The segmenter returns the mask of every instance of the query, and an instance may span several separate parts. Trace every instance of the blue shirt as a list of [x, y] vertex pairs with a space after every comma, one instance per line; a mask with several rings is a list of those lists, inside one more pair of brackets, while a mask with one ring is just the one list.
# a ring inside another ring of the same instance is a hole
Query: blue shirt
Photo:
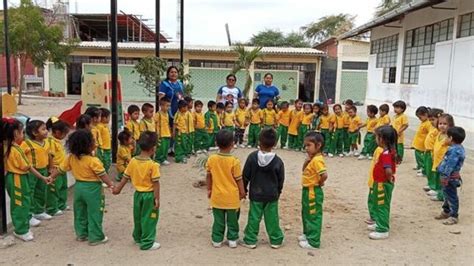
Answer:
[[276, 87], [272, 85], [271, 86], [267, 86], [263, 84], [261, 84], [257, 86], [255, 91], [258, 93], [258, 97], [260, 102], [260, 108], [262, 109], [266, 108], [266, 104], [269, 99], [274, 100], [275, 97], [279, 96], [279, 89]]
[[459, 172], [463, 165], [463, 163], [465, 159], [465, 151], [462, 145], [458, 144], [452, 144], [448, 149], [442, 161], [438, 167], [437, 170], [441, 177], [444, 178], [448, 178], [454, 173], [459, 173]]
[[178, 101], [183, 98], [184, 93], [183, 88], [183, 84], [179, 81], [178, 81], [174, 83], [167, 81], [169, 80], [165, 80], [160, 83], [159, 90], [159, 92], [165, 94], [166, 97], [170, 99], [171, 103], [171, 106], [170, 111], [171, 117], [174, 117], [174, 115], [178, 110]]

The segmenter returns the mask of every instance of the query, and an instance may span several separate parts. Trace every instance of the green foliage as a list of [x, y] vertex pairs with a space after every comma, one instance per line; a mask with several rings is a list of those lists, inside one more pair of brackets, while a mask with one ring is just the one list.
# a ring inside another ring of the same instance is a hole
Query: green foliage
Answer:
[[252, 78], [250, 74], [250, 68], [254, 61], [259, 58], [263, 60], [263, 54], [261, 53], [262, 47], [256, 47], [250, 50], [245, 48], [245, 46], [239, 44], [239, 45], [234, 46], [233, 50], [237, 53], [238, 57], [237, 61], [234, 64], [232, 71], [233, 74], [235, 74], [242, 69], [246, 71], [246, 80], [243, 93], [247, 98], [252, 85]]
[[268, 29], [253, 35], [248, 44], [248, 45], [253, 46], [281, 47], [310, 47], [310, 45], [305, 39], [303, 35], [296, 32], [292, 32], [286, 35], [282, 32], [278, 30]]
[[[21, 104], [21, 96], [24, 85], [24, 71], [28, 58], [37, 67], [43, 67], [46, 61], [51, 61], [57, 68], [64, 68], [69, 59], [69, 55], [77, 45], [78, 40], [74, 39], [70, 40], [65, 40], [63, 34], [63, 24], [48, 25], [45, 21], [41, 9], [34, 5], [31, 0], [21, 0], [19, 7], [9, 8], [9, 40], [11, 55], [20, 60], [20, 70], [19, 74], [20, 78], [19, 99], [19, 104]], [[4, 51], [4, 26], [2, 21], [0, 25], [0, 52]]]
[[141, 59], [135, 66], [135, 68], [131, 73], [139, 73], [139, 79], [138, 84], [144, 88], [144, 92], [149, 96], [155, 95], [156, 87], [161, 81], [163, 76], [165, 76], [167, 67], [167, 61], [163, 59], [152, 56], [150, 56]]
[[189, 73], [185, 73], [185, 69], [188, 65], [188, 62], [184, 62], [180, 64], [178, 68], [179, 69], [178, 78], [178, 79], [182, 81], [184, 86], [184, 95], [187, 96], [192, 96], [193, 94], [194, 85], [190, 82], [191, 78], [191, 76]]
[[402, 5], [402, 1], [398, 0], [381, 0], [381, 2], [377, 7], [374, 15], [376, 16], [374, 17], [379, 17], [401, 6]]
[[354, 24], [355, 16], [348, 14], [339, 13], [341, 14], [321, 17], [317, 22], [313, 22], [301, 28], [304, 32], [305, 36], [315, 42], [320, 42], [332, 36], [337, 36], [350, 30], [354, 28]]

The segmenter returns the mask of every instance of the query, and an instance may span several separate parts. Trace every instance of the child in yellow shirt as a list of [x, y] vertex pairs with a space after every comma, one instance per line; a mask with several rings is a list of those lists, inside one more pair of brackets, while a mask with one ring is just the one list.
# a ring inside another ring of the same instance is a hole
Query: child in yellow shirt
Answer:
[[287, 145], [288, 135], [288, 130], [290, 123], [290, 119], [291, 113], [289, 109], [289, 102], [285, 101], [281, 103], [281, 109], [278, 113], [278, 123], [277, 138], [277, 142], [280, 141], [280, 147], [283, 149], [287, 148], [286, 143]]
[[291, 111], [290, 116], [290, 121], [288, 129], [288, 145], [289, 149], [296, 150], [301, 146], [298, 141], [298, 132], [301, 122], [303, 115], [302, 106], [303, 108], [303, 101], [299, 99], [298, 98], [295, 102], [295, 109]]
[[[126, 128], [131, 132], [133, 141], [136, 142], [138, 139], [140, 135], [140, 123], [139, 119], [140, 113], [140, 108], [136, 105], [130, 105], [127, 110], [128, 116], [129, 114], [129, 119], [126, 124], [125, 127]], [[134, 145], [135, 149], [133, 153], [134, 154], [139, 154], [138, 146]]]
[[355, 155], [353, 156], [358, 156], [360, 155], [358, 151], [358, 141], [360, 138], [360, 133], [359, 131], [362, 125], [361, 119], [357, 114], [357, 110], [356, 106], [352, 106], [348, 108], [349, 123], [348, 132], [348, 136], [350, 140], [350, 142], [349, 142], [351, 146], [348, 156]]
[[224, 103], [219, 102], [216, 106], [216, 111], [218, 119], [218, 124], [219, 130], [223, 128], [222, 120], [223, 114], [225, 110], [225, 106]]
[[435, 108], [430, 109], [428, 117], [431, 125], [428, 135], [426, 136], [424, 144], [425, 146], [424, 161], [425, 172], [427, 175], [427, 186], [423, 187], [426, 192], [434, 195], [436, 191], [436, 181], [432, 171], [433, 159], [433, 154], [434, 144], [437, 137], [439, 133], [438, 126], [438, 118], [443, 114], [443, 110]]
[[330, 130], [332, 133], [331, 146], [328, 155], [330, 158], [337, 154], [339, 157], [343, 157], [344, 133], [344, 119], [342, 110], [342, 106], [339, 104], [335, 104], [333, 107], [334, 114], [330, 117]]
[[149, 103], [144, 103], [142, 106], [141, 110], [143, 114], [143, 117], [140, 122], [140, 133], [147, 131], [155, 132], [156, 131], [156, 127], [154, 119], [154, 106]]
[[303, 150], [304, 152], [304, 139], [306, 134], [310, 129], [314, 115], [312, 105], [308, 103], [307, 103], [303, 105], [303, 113], [301, 117], [301, 121], [298, 132], [298, 145], [296, 149], [296, 150], [300, 151]]
[[376, 116], [378, 112], [378, 108], [374, 105], [368, 105], [367, 108], [367, 117], [366, 123], [361, 127], [366, 127], [367, 131], [364, 138], [364, 145], [361, 154], [358, 158], [358, 160], [362, 160], [368, 158], [366, 159], [372, 160], [373, 155], [377, 146], [375, 136], [375, 129], [377, 128], [378, 120]]
[[389, 115], [388, 116], [389, 110], [389, 105], [385, 104], [381, 104], [379, 108], [379, 116], [377, 126], [377, 128], [384, 125], [390, 125], [391, 123], [391, 121]]
[[238, 101], [239, 106], [235, 112], [235, 118], [236, 116], [235, 124], [236, 128], [234, 142], [235, 145], [239, 145], [239, 147], [244, 148], [245, 146], [243, 142], [245, 131], [250, 122], [249, 123], [249, 118], [247, 108], [247, 100], [242, 98]]
[[202, 111], [203, 106], [203, 102], [199, 100], [197, 100], [194, 104], [194, 109], [193, 118], [195, 131], [194, 146], [195, 149], [197, 154], [203, 153], [207, 150], [208, 140], [208, 135], [206, 131], [205, 117]]
[[329, 108], [327, 104], [323, 104], [321, 110], [321, 114], [320, 118], [319, 129], [321, 133], [324, 137], [324, 143], [323, 154], [325, 157], [328, 153], [331, 146], [331, 141], [332, 135], [330, 129], [331, 122], [330, 124], [331, 115], [329, 113]]
[[207, 105], [208, 105], [208, 110], [205, 115], [205, 122], [208, 135], [208, 139], [207, 137], [208, 142], [206, 148], [208, 150], [216, 150], [215, 143], [215, 137], [216, 133], [220, 130], [219, 125], [219, 120], [218, 116], [216, 112], [217, 105], [215, 101], [209, 101]]
[[192, 112], [194, 104], [194, 100], [189, 96], [187, 96], [183, 98], [186, 101], [188, 105], [187, 112], [189, 127], [189, 134], [188, 141], [186, 145], [186, 154], [187, 158], [190, 158], [190, 155], [194, 155], [195, 153], [194, 142], [195, 138], [194, 117]]
[[400, 100], [393, 103], [394, 111], [396, 115], [394, 116], [394, 120], [392, 123], [393, 128], [397, 131], [398, 139], [397, 149], [398, 161], [399, 165], [402, 161], [404, 156], [404, 132], [408, 127], [408, 118], [404, 113], [406, 109], [406, 102]]
[[426, 176], [426, 173], [424, 167], [425, 140], [428, 134], [431, 127], [431, 124], [428, 118], [430, 116], [428, 115], [429, 111], [428, 108], [424, 106], [419, 106], [415, 113], [421, 122], [417, 130], [414, 138], [412, 144], [412, 146], [415, 150], [416, 167], [413, 169], [417, 171], [417, 176]]
[[117, 174], [116, 181], [120, 182], [122, 180], [123, 174], [126, 168], [132, 157], [132, 153], [134, 150], [134, 146], [133, 148], [134, 142], [132, 137], [132, 133], [127, 129], [126, 129], [118, 134], [119, 146], [118, 146], [116, 162]]
[[109, 128], [110, 118], [111, 113], [108, 109], [104, 108], [100, 108], [101, 114], [101, 120], [99, 124], [98, 123], [98, 128], [100, 132], [101, 144], [99, 156], [99, 158], [103, 164], [106, 170], [108, 174], [112, 162], [111, 153], [111, 145], [112, 147], [111, 138], [111, 133]]
[[344, 101], [344, 106], [343, 119], [344, 123], [343, 140], [343, 147], [344, 155], [346, 156], [350, 156], [351, 154], [351, 150], [352, 146], [351, 142], [352, 140], [349, 131], [350, 117], [348, 113], [349, 109], [353, 106], [354, 106], [354, 102], [350, 99], [348, 99]]
[[254, 148], [258, 146], [258, 141], [262, 123], [263, 121], [263, 114], [259, 106], [260, 104], [259, 99], [253, 99], [252, 101], [252, 105], [248, 112], [249, 112], [249, 116], [250, 122], [248, 137], [248, 148]]
[[221, 119], [221, 123], [223, 126], [223, 128], [233, 132], [235, 131], [235, 114], [233, 111], [233, 102], [227, 101], [225, 104], [225, 110], [222, 115]]
[[277, 114], [274, 107], [274, 102], [271, 98], [270, 100], [268, 100], [266, 104], [266, 108], [262, 110], [262, 114], [263, 120], [262, 124], [263, 128], [271, 128], [276, 129], [278, 124]]
[[96, 147], [93, 152], [94, 156], [96, 156], [100, 158], [100, 154], [102, 145], [102, 139], [100, 135], [100, 123], [101, 113], [99, 108], [91, 106], [86, 109], [85, 114], [89, 116], [91, 119], [90, 130], [94, 138], [95, 143]]
[[189, 118], [187, 110], [187, 102], [181, 99], [178, 103], [178, 112], [176, 112], [174, 119], [173, 130], [173, 134], [175, 141], [175, 163], [187, 163], [186, 154], [188, 150], [187, 145], [190, 142], [188, 141], [189, 135]]
[[156, 127], [156, 132], [158, 136], [157, 147], [155, 157], [155, 161], [165, 166], [170, 165], [170, 162], [166, 159], [168, 159], [168, 151], [170, 146], [171, 138], [171, 133], [169, 121], [169, 109], [171, 104], [169, 98], [163, 97], [160, 101], [160, 110], [155, 113], [154, 119]]

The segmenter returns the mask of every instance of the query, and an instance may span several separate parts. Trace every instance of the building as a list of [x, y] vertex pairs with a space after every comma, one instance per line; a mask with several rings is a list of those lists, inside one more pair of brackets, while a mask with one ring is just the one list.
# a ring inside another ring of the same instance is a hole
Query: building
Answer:
[[313, 47], [326, 53], [327, 57], [322, 60], [319, 97], [323, 102], [342, 102], [348, 98], [361, 103], [365, 101], [367, 82], [367, 78], [368, 60], [370, 48], [370, 43], [364, 39], [345, 39], [339, 40], [334, 36]]
[[[390, 103], [399, 99], [404, 100], [408, 105], [407, 115], [415, 118], [415, 109], [419, 106], [437, 107], [454, 116], [456, 124], [463, 126], [468, 131], [474, 131], [474, 105], [471, 101], [474, 97], [474, 0], [414, 0], [404, 4], [396, 9], [357, 28], [340, 36], [339, 39], [346, 39], [370, 31], [371, 35], [371, 49], [369, 58], [368, 79], [368, 84], [366, 96], [367, 102], [375, 104]], [[474, 141], [467, 139], [471, 148]]]

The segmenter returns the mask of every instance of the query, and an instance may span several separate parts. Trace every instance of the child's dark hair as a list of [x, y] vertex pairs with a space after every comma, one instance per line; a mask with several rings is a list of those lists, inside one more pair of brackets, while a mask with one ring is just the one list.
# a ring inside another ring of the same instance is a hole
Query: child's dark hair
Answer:
[[151, 109], [153, 110], [154, 108], [152, 104], [148, 103], [144, 103], [141, 108], [141, 110], [143, 113]]
[[399, 100], [393, 103], [393, 105], [394, 108], [401, 108], [403, 111], [403, 113], [406, 109], [406, 103], [403, 101]]
[[233, 137], [234, 139], [233, 133], [232, 131], [225, 129], [221, 129], [216, 135], [216, 143], [219, 148], [222, 149], [228, 148], [233, 145]]
[[277, 142], [277, 137], [276, 132], [275, 130], [271, 128], [266, 128], [268, 129], [263, 129], [260, 134], [259, 139], [260, 146], [264, 148], [271, 148], [275, 146]]
[[214, 106], [216, 106], [216, 102], [211, 100], [210, 102], [209, 100], [207, 104], [208, 108], [209, 109], [210, 109]]
[[344, 105], [354, 106], [354, 104], [353, 100], [349, 99], [348, 99], [344, 101]]
[[326, 110], [330, 111], [329, 110], [329, 106], [327, 104], [323, 104], [321, 108], [321, 111]]
[[432, 108], [429, 110], [428, 117], [433, 118], [438, 118], [445, 112], [441, 109], [437, 108]]
[[34, 133], [38, 133], [39, 128], [44, 125], [45, 125], [45, 122], [38, 120], [32, 120], [27, 123], [25, 131], [27, 136], [34, 141], [35, 137]]
[[397, 163], [400, 162], [401, 158], [397, 153], [397, 149], [398, 136], [396, 131], [392, 126], [388, 125], [384, 125], [377, 128], [375, 132], [376, 136], [378, 136], [383, 142], [385, 146], [383, 148], [388, 150], [395, 155], [396, 158], [393, 158]]
[[288, 101], [284, 101], [280, 103], [280, 108], [289, 107], [289, 102]]
[[244, 102], [245, 106], [249, 105], [248, 104], [248, 103], [247, 99], [243, 98], [240, 98], [238, 101], [239, 105], [241, 102]]
[[155, 147], [156, 147], [158, 139], [157, 133], [149, 131], [146, 131], [141, 133], [137, 143], [142, 151], [149, 151]]
[[54, 133], [55, 132], [59, 132], [65, 134], [66, 134], [69, 132], [70, 128], [69, 124], [57, 118], [49, 118], [46, 123], [46, 125], [47, 129]]
[[79, 116], [76, 121], [76, 129], [85, 129], [91, 125], [92, 120], [90, 116], [86, 114], [83, 114]]
[[171, 101], [168, 97], [164, 97], [160, 99], [160, 105], [164, 104], [165, 103], [171, 103]]
[[132, 134], [126, 127], [125, 130], [124, 130], [118, 134], [118, 138], [120, 145], [126, 145], [127, 141], [132, 137]]
[[349, 110], [351, 110], [355, 112], [356, 114], [357, 110], [357, 107], [355, 105], [351, 105], [348, 109]]
[[95, 144], [94, 139], [92, 134], [89, 130], [83, 129], [78, 129], [71, 134], [66, 142], [66, 146], [69, 152], [79, 158], [84, 155], [90, 155], [93, 150], [95, 146]]
[[6, 150], [5, 155], [7, 158], [11, 150], [11, 148], [14, 142], [15, 135], [15, 131], [22, 131], [23, 129], [23, 124], [19, 121], [17, 119], [11, 118], [3, 118], [2, 121], [2, 129], [3, 135], [2, 133], [3, 138], [0, 141], [2, 141], [6, 143]]
[[188, 103], [184, 100], [180, 100], [178, 103], [178, 109], [180, 109], [188, 106]]
[[101, 118], [108, 118], [111, 114], [110, 110], [106, 108], [100, 108]]
[[389, 105], [387, 104], [382, 104], [381, 106], [380, 104], [379, 111], [382, 112], [387, 113], [388, 115], [389, 109]]
[[260, 104], [260, 100], [256, 98], [255, 97], [252, 101], [252, 104]]
[[442, 119], [440, 118], [446, 119], [447, 123], [450, 128], [455, 126], [454, 119], [452, 115], [445, 113], [444, 113], [440, 115], [438, 119]]
[[189, 103], [194, 101], [192, 97], [190, 96], [185, 96], [184, 98], [184, 102], [185, 100], [188, 104]]
[[310, 103], [304, 103], [303, 106], [303, 110], [307, 108], [308, 106], [312, 111], [312, 104]]
[[203, 106], [203, 102], [199, 100], [198, 100], [194, 102], [194, 106], [195, 108], [198, 107], [202, 107]]
[[465, 130], [461, 127], [454, 126], [450, 128], [449, 128], [447, 132], [448, 137], [451, 137], [453, 142], [456, 144], [461, 144], [465, 139], [466, 135]]
[[232, 106], [233, 108], [233, 102], [229, 101], [226, 101], [225, 104], [225, 108], [229, 107], [227, 106]]
[[324, 147], [324, 137], [321, 133], [313, 131], [310, 131], [305, 135], [304, 139], [315, 144], [315, 145], [320, 144], [321, 144], [320, 151], [322, 151]]
[[424, 106], [421, 106], [417, 108], [415, 113], [417, 117], [418, 116], [426, 116], [424, 115], [428, 116], [429, 112], [429, 108], [428, 108]]
[[335, 104], [333, 107], [333, 111], [335, 111], [336, 107], [339, 107], [342, 111], [342, 106], [339, 104]]
[[302, 100], [298, 98], [298, 99], [295, 100], [295, 105], [300, 102], [303, 102], [303, 100]]
[[378, 108], [374, 105], [368, 105], [367, 108], [367, 112], [372, 114], [375, 115], [378, 113]]
[[220, 102], [218, 103], [217, 104], [217, 109], [224, 109], [225, 108], [224, 103]]
[[130, 105], [127, 110], [127, 112], [130, 116], [131, 115], [135, 112], [140, 112], [140, 108], [136, 105]]
[[84, 113], [85, 114], [89, 115], [92, 119], [95, 118], [100, 118], [101, 116], [101, 112], [99, 108], [93, 106], [89, 106], [91, 107], [88, 107]]
[[274, 107], [275, 105], [275, 101], [272, 99], [271, 99], [267, 100], [267, 101], [265, 105], [267, 105], [270, 101], [273, 105]]

